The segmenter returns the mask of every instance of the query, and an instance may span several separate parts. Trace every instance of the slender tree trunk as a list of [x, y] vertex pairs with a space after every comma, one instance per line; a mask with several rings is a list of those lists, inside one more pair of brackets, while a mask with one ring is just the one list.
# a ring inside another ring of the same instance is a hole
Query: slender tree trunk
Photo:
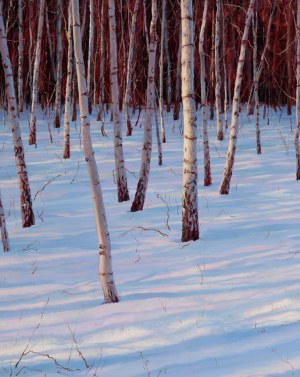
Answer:
[[36, 46], [35, 55], [35, 59], [33, 76], [32, 95], [31, 113], [30, 124], [30, 128], [29, 143], [30, 145], [35, 144], [36, 146], [36, 109], [38, 102], [38, 87], [39, 79], [40, 59], [41, 55], [42, 37], [43, 28], [44, 20], [44, 16], [45, 0], [39, 0], [39, 10], [38, 29]]
[[73, 52], [72, 29], [72, 11], [71, 0], [69, 4], [68, 25], [68, 31], [67, 35], [68, 41], [68, 55], [67, 76], [66, 91], [65, 102], [64, 125], [64, 149], [63, 158], [70, 158], [70, 122], [72, 106], [72, 84], [73, 62]]
[[72, 92], [72, 112], [71, 121], [76, 121], [77, 117], [77, 99], [78, 95], [77, 82], [76, 68], [74, 65], [73, 70], [73, 75]]
[[155, 108], [155, 102], [156, 98], [155, 91], [155, 67], [157, 43], [157, 34], [156, 30], [157, 16], [157, 0], [152, 0], [152, 18], [150, 26], [149, 56], [148, 71], [147, 89], [146, 116], [144, 128], [144, 136], [142, 156], [139, 179], [134, 200], [131, 207], [132, 212], [143, 210], [149, 177], [152, 147], [152, 119]]
[[158, 165], [160, 165], [161, 166], [163, 162], [162, 159], [162, 146], [161, 142], [159, 126], [158, 121], [157, 109], [155, 109], [155, 116], [156, 134], [158, 150]]
[[10, 117], [10, 124], [12, 133], [15, 157], [18, 180], [19, 185], [22, 220], [22, 227], [29, 227], [35, 223], [34, 214], [33, 212], [30, 188], [25, 160], [24, 150], [21, 135], [21, 131], [19, 126], [19, 122], [13, 77], [11, 62], [6, 37], [2, 11], [3, 5], [3, 0], [0, 0], [0, 50], [5, 77], [5, 87], [9, 113]]
[[212, 184], [211, 170], [210, 165], [210, 157], [209, 142], [207, 124], [207, 105], [206, 84], [205, 79], [206, 73], [205, 64], [205, 60], [204, 41], [206, 25], [207, 20], [208, 0], [205, 0], [202, 21], [199, 38], [200, 67], [201, 71], [200, 77], [201, 85], [201, 99], [202, 117], [203, 139], [204, 166], [204, 186], [208, 186]]
[[300, 0], [297, 0], [297, 25], [296, 32], [297, 50], [296, 55], [297, 53], [297, 67], [296, 78], [297, 82], [296, 91], [296, 127], [294, 140], [296, 156], [296, 179], [300, 181], [300, 148], [299, 144], [300, 122]]
[[88, 91], [89, 107], [89, 112], [91, 115], [92, 111], [92, 103], [93, 95], [92, 97], [93, 90], [93, 86], [92, 77], [94, 62], [94, 23], [95, 15], [94, 4], [94, 0], [90, 0], [90, 12], [89, 33], [89, 40], [88, 61], [87, 82]]
[[51, 69], [53, 80], [56, 82], [57, 79], [56, 74], [55, 62], [54, 61], [52, 45], [51, 38], [51, 34], [49, 22], [48, 11], [48, 7], [46, 4], [45, 11], [45, 20], [47, 32], [48, 46], [49, 50], [49, 54], [51, 65]]
[[[294, 18], [292, 6], [292, 2], [290, 1], [286, 6], [285, 12], [287, 13], [287, 37], [286, 41], [287, 41], [286, 45], [287, 63], [288, 88], [291, 88], [294, 80], [293, 62], [292, 53], [292, 27], [294, 23]], [[287, 100], [287, 111], [288, 115], [292, 115], [292, 102], [290, 97], [290, 93], [288, 93]]]
[[220, 194], [228, 194], [230, 189], [230, 183], [232, 175], [235, 155], [237, 142], [238, 130], [238, 121], [240, 101], [240, 93], [242, 81], [243, 68], [244, 66], [247, 43], [250, 25], [253, 14], [253, 10], [254, 0], [250, 0], [250, 1], [247, 13], [245, 26], [242, 38], [239, 58], [238, 63], [236, 76], [232, 109], [231, 126], [230, 131], [229, 142], [226, 161], [224, 169], [223, 178], [220, 189]]
[[146, 41], [146, 44], [148, 53], [149, 55], [149, 51], [150, 45], [149, 38], [147, 24], [147, 19], [146, 14], [147, 16], [146, 7], [146, 0], [143, 0], [143, 7], [144, 23], [144, 29]]
[[182, 242], [199, 239], [198, 205], [197, 172], [197, 131], [194, 92], [194, 54], [193, 17], [192, 0], [181, 0], [182, 40], [182, 53], [181, 57], [182, 69], [182, 97], [183, 107], [184, 129], [183, 162], [183, 174], [182, 207]]
[[97, 116], [97, 120], [102, 120], [102, 115], [104, 108], [104, 57], [104, 6], [104, 1], [102, 1], [101, 7], [101, 11], [100, 32], [100, 74], [99, 72], [100, 79], [99, 77], [100, 84], [99, 105], [98, 115]]
[[124, 158], [123, 156], [122, 135], [122, 131], [120, 115], [119, 104], [118, 72], [118, 65], [117, 46], [116, 33], [115, 10], [115, 0], [109, 0], [109, 16], [110, 38], [110, 76], [111, 84], [112, 106], [114, 129], [114, 142], [115, 154], [116, 176], [118, 191], [118, 201], [121, 202], [129, 200], [129, 194], [127, 186], [127, 181]]
[[160, 121], [162, 137], [162, 142], [165, 143], [166, 141], [165, 133], [164, 114], [164, 100], [163, 96], [164, 78], [164, 50], [165, 42], [164, 44], [165, 32], [165, 22], [166, 18], [165, 14], [166, 10], [165, 4], [165, 0], [162, 0], [162, 8], [161, 29], [160, 50], [159, 71], [159, 101], [160, 117]]
[[133, 74], [133, 67], [134, 45], [134, 38], [135, 34], [137, 17], [140, 4], [140, 0], [136, 0], [133, 13], [132, 18], [130, 33], [129, 53], [128, 54], [127, 67], [126, 88], [123, 103], [124, 101], [124, 111], [126, 126], [126, 136], [130, 136], [132, 133], [132, 128], [129, 113], [129, 105], [131, 94], [131, 90]]
[[223, 62], [224, 80], [224, 119], [225, 129], [229, 128], [228, 127], [228, 112], [229, 108], [228, 91], [227, 73], [226, 58], [226, 47], [225, 42], [226, 44], [225, 31], [225, 22], [224, 9], [224, 5], [222, 1], [222, 52], [223, 56], [222, 58]]
[[[167, 112], [169, 113], [171, 110], [172, 89], [171, 71], [171, 67], [169, 49], [168, 38], [169, 40], [168, 34], [168, 30], [166, 16], [166, 12], [164, 12], [164, 23], [163, 21], [164, 27], [164, 39], [165, 59], [167, 71], [166, 84], [166, 92]], [[163, 138], [163, 143], [165, 142]]]
[[84, 153], [90, 179], [91, 191], [95, 215], [96, 225], [99, 244], [99, 276], [104, 295], [105, 302], [119, 302], [117, 291], [114, 282], [111, 260], [111, 246], [102, 194], [101, 189], [99, 176], [91, 139], [90, 130], [90, 123], [88, 111], [88, 103], [87, 88], [84, 63], [83, 57], [82, 44], [80, 25], [79, 8], [78, 0], [72, 0], [73, 32], [75, 57], [76, 59], [76, 68], [78, 80], [79, 103], [80, 107], [83, 144]]
[[56, 78], [57, 76], [56, 85], [55, 104], [54, 113], [54, 128], [60, 128], [61, 103], [61, 92], [62, 70], [62, 38], [61, 34], [62, 30], [62, 0], [57, 0], [56, 7], [57, 5], [57, 13], [56, 36]]
[[220, 44], [220, 23], [221, 11], [220, 0], [216, 0], [216, 11], [215, 34], [215, 100], [216, 110], [217, 132], [217, 139], [222, 141], [224, 137], [223, 134], [223, 129], [221, 115], [222, 110], [221, 101], [221, 86], [220, 63], [220, 58], [219, 54]]
[[19, 28], [19, 32], [18, 57], [18, 108], [19, 112], [23, 112], [23, 53], [24, 49], [23, 38], [23, 0], [18, 0], [18, 18]]
[[180, 106], [181, 92], [181, 51], [182, 41], [181, 24], [180, 22], [179, 31], [179, 42], [177, 56], [176, 80], [175, 89], [175, 95], [174, 114], [173, 119], [178, 121], [179, 117]]
[[1, 191], [0, 194], [0, 223], [1, 237], [3, 246], [3, 250], [4, 252], [8, 252], [10, 249], [8, 233], [7, 231], [5, 219], [5, 214], [3, 205], [1, 197]]

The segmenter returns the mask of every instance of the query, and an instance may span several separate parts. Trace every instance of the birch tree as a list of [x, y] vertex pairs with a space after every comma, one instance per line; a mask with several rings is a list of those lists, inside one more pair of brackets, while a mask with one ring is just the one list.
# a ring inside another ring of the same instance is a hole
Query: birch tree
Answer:
[[297, 65], [296, 78], [297, 82], [296, 89], [296, 129], [294, 139], [295, 148], [296, 156], [296, 179], [300, 181], [300, 148], [299, 144], [300, 122], [300, 0], [297, 0], [297, 18], [296, 33], [297, 49], [296, 53], [297, 59]]
[[66, 91], [65, 102], [64, 125], [64, 151], [63, 155], [64, 159], [70, 158], [70, 122], [72, 107], [72, 84], [73, 62], [73, 52], [72, 29], [72, 8], [70, 0], [68, 11], [68, 30], [67, 34], [68, 42], [68, 53], [67, 74]]
[[223, 129], [221, 115], [222, 110], [221, 103], [221, 86], [220, 63], [220, 52], [219, 54], [220, 46], [220, 21], [221, 11], [220, 0], [216, 0], [216, 11], [215, 34], [215, 101], [216, 109], [217, 131], [217, 139], [222, 141], [224, 137], [223, 134]]
[[197, 133], [196, 116], [194, 94], [194, 50], [193, 19], [192, 0], [181, 0], [182, 40], [182, 52], [181, 56], [182, 72], [182, 99], [183, 109], [184, 131], [183, 160], [182, 212], [182, 242], [199, 239], [198, 204], [197, 175]]
[[36, 109], [38, 102], [38, 85], [39, 79], [40, 59], [41, 55], [42, 37], [43, 28], [44, 20], [44, 16], [45, 0], [39, 0], [39, 11], [38, 26], [37, 39], [35, 53], [35, 57], [33, 77], [32, 92], [31, 115], [30, 122], [29, 145], [36, 144]]
[[62, 38], [61, 34], [62, 30], [62, 0], [57, 0], [56, 4], [57, 10], [56, 36], [56, 90], [55, 97], [54, 120], [54, 128], [60, 128], [61, 101], [61, 92], [62, 70]]
[[78, 0], [72, 0], [73, 30], [74, 46], [78, 87], [81, 125], [82, 131], [82, 137], [84, 153], [89, 175], [91, 188], [91, 194], [93, 202], [95, 217], [99, 246], [99, 277], [104, 295], [105, 302], [119, 302], [117, 291], [114, 282], [111, 259], [111, 246], [102, 194], [97, 166], [93, 149], [90, 132], [90, 124], [88, 108], [88, 103], [87, 88], [83, 55], [79, 11], [79, 4]]
[[1, 197], [1, 190], [0, 193], [0, 224], [1, 238], [4, 252], [8, 252], [10, 249], [8, 233], [7, 231], [5, 219], [5, 214], [3, 205]]
[[164, 78], [164, 58], [165, 40], [164, 42], [165, 34], [165, 25], [166, 17], [165, 15], [166, 11], [166, 7], [165, 0], [162, 0], [162, 7], [161, 28], [160, 49], [159, 71], [159, 103], [160, 115], [160, 119], [162, 138], [162, 142], [165, 143], [166, 141], [165, 133], [164, 114], [164, 100], [163, 96]]
[[111, 87], [112, 105], [112, 109], [114, 128], [114, 142], [115, 156], [116, 176], [118, 195], [118, 201], [121, 202], [129, 200], [129, 194], [127, 186], [127, 180], [123, 153], [122, 138], [122, 131], [119, 107], [119, 98], [118, 75], [117, 45], [116, 34], [115, 7], [115, 0], [109, 0], [109, 18], [110, 40], [110, 73]]
[[136, 0], [133, 12], [130, 31], [130, 38], [127, 65], [126, 86], [123, 103], [124, 103], [124, 111], [126, 126], [126, 136], [130, 136], [132, 133], [132, 128], [129, 113], [129, 105], [131, 94], [131, 89], [133, 74], [133, 67], [134, 45], [134, 41], [137, 19], [137, 17], [140, 4], [140, 0]]
[[203, 135], [203, 142], [204, 164], [204, 186], [208, 186], [212, 184], [211, 170], [210, 165], [210, 155], [208, 134], [207, 123], [207, 99], [206, 88], [205, 75], [206, 77], [205, 61], [204, 40], [207, 18], [208, 4], [208, 0], [205, 0], [204, 6], [201, 26], [199, 38], [200, 69], [201, 94], [202, 123]]
[[100, 69], [99, 76], [100, 85], [99, 104], [99, 108], [97, 116], [97, 120], [102, 120], [102, 114], [104, 107], [104, 55], [104, 1], [102, 1], [101, 8], [100, 30]]
[[18, 0], [18, 23], [19, 27], [18, 34], [18, 108], [19, 112], [23, 112], [23, 59], [24, 50], [23, 37], [23, 0]]
[[90, 11], [89, 32], [89, 38], [88, 59], [87, 80], [88, 95], [89, 105], [89, 112], [91, 115], [92, 111], [92, 101], [93, 85], [92, 78], [94, 62], [94, 27], [95, 17], [94, 0], [90, 0]]
[[139, 180], [137, 185], [135, 197], [131, 207], [132, 212], [143, 210], [148, 183], [149, 179], [152, 148], [152, 120], [155, 109], [155, 102], [156, 98], [155, 91], [155, 67], [157, 43], [157, 34], [156, 30], [157, 18], [157, 0], [152, 0], [151, 4], [152, 6], [152, 17], [150, 26], [149, 47], [148, 80], [147, 78], [146, 110], [144, 130], [144, 134], [142, 156]]
[[254, 0], [250, 0], [249, 5], [247, 12], [245, 25], [241, 43], [239, 58], [237, 67], [235, 83], [233, 100], [232, 107], [232, 111], [230, 132], [228, 149], [227, 154], [226, 161], [224, 169], [223, 177], [220, 189], [220, 194], [228, 194], [230, 189], [230, 185], [233, 169], [235, 155], [237, 142], [238, 130], [238, 121], [240, 101], [240, 93], [242, 81], [242, 77], [246, 50], [249, 30], [253, 13]]
[[2, 11], [3, 5], [3, 0], [0, 0], [0, 50], [5, 79], [5, 88], [8, 105], [8, 109], [10, 118], [10, 126], [12, 133], [13, 142], [17, 173], [19, 188], [22, 219], [22, 225], [24, 228], [34, 225], [35, 221], [32, 205], [31, 194], [25, 159], [24, 151], [19, 124], [19, 120], [18, 116], [17, 107], [11, 62], [6, 37]]

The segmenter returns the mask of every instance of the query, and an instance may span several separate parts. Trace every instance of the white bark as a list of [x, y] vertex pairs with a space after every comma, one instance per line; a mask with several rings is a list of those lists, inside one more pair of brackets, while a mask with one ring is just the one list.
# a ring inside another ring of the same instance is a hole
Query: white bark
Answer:
[[215, 100], [216, 110], [217, 132], [217, 139], [222, 141], [224, 137], [223, 134], [223, 129], [221, 115], [222, 110], [221, 101], [221, 86], [220, 63], [220, 56], [219, 52], [220, 46], [220, 23], [221, 11], [220, 0], [216, 0], [216, 11], [215, 34]]
[[162, 165], [162, 147], [160, 133], [158, 121], [157, 109], [155, 109], [155, 119], [156, 131], [156, 135], [158, 150], [158, 165]]
[[251, 24], [251, 20], [253, 15], [253, 10], [254, 0], [250, 0], [248, 9], [246, 17], [246, 21], [242, 38], [241, 45], [240, 53], [238, 63], [236, 75], [232, 108], [232, 112], [229, 142], [226, 161], [224, 169], [223, 178], [220, 189], [220, 194], [228, 194], [230, 189], [230, 183], [232, 175], [235, 155], [237, 142], [238, 130], [238, 121], [240, 101], [240, 93], [242, 81], [243, 69], [245, 60], [245, 56], [248, 38], [249, 30]]
[[140, 4], [140, 0], [136, 0], [133, 13], [132, 18], [130, 33], [130, 39], [128, 56], [127, 65], [127, 69], [126, 86], [124, 98], [123, 103], [124, 101], [124, 113], [126, 125], [126, 136], [130, 136], [132, 133], [132, 128], [130, 120], [129, 111], [129, 105], [131, 94], [131, 89], [133, 74], [133, 67], [134, 45], [134, 41], [136, 26], [137, 17]]
[[300, 178], [300, 148], [299, 144], [300, 122], [300, 0], [297, 0], [297, 21], [296, 32], [297, 50], [296, 54], [297, 60], [297, 69], [296, 76], [297, 83], [296, 90], [296, 127], [294, 140], [296, 156], [296, 179], [299, 180]]
[[61, 92], [62, 70], [62, 38], [61, 34], [62, 26], [62, 0], [57, 0], [56, 6], [57, 8], [57, 13], [56, 36], [56, 79], [57, 77], [56, 84], [55, 104], [54, 113], [54, 128], [60, 128], [61, 105]]
[[15, 157], [18, 180], [19, 185], [22, 222], [23, 227], [29, 227], [35, 223], [31, 197], [30, 188], [25, 160], [24, 150], [21, 135], [21, 131], [19, 126], [19, 122], [13, 77], [11, 62], [7, 42], [2, 12], [3, 0], [0, 0], [0, 51], [5, 77], [5, 88], [8, 105], [8, 109], [10, 117], [10, 124], [12, 133]]
[[38, 101], [38, 84], [39, 78], [40, 60], [41, 54], [42, 36], [44, 20], [44, 16], [45, 0], [39, 0], [39, 10], [38, 29], [36, 46], [35, 53], [35, 57], [33, 77], [32, 92], [31, 116], [30, 121], [30, 126], [29, 145], [36, 144], [36, 109]]
[[202, 123], [203, 135], [203, 143], [204, 165], [204, 186], [208, 186], [212, 184], [211, 170], [210, 165], [210, 155], [208, 134], [207, 123], [207, 103], [206, 84], [205, 79], [206, 75], [205, 62], [204, 39], [207, 19], [208, 1], [209, 0], [205, 0], [202, 20], [199, 38], [200, 69], [201, 94]]
[[163, 96], [164, 72], [164, 53], [165, 45], [164, 41], [165, 35], [165, 27], [166, 15], [165, 17], [166, 9], [166, 4], [165, 0], [162, 0], [162, 9], [161, 28], [160, 49], [159, 71], [159, 101], [160, 117], [160, 121], [162, 137], [162, 142], [165, 143], [166, 141], [165, 133], [164, 114], [164, 100]]
[[88, 60], [87, 81], [88, 94], [89, 104], [89, 111], [91, 114], [92, 110], [92, 101], [93, 85], [92, 78], [94, 62], [94, 21], [95, 17], [94, 0], [90, 0], [90, 12], [89, 33], [89, 39]]
[[153, 113], [155, 109], [155, 102], [156, 98], [155, 87], [155, 67], [157, 43], [156, 22], [157, 24], [157, 0], [152, 0], [152, 17], [150, 27], [149, 56], [147, 85], [146, 108], [146, 113], [144, 129], [144, 135], [142, 155], [141, 165], [139, 179], [134, 200], [131, 207], [132, 212], [143, 210], [149, 177], [152, 148], [152, 123]]
[[18, 108], [19, 112], [23, 112], [23, 54], [24, 50], [23, 37], [23, 0], [18, 0], [18, 22], [19, 26], [18, 41], [19, 42], [18, 47]]
[[118, 201], [121, 202], [129, 200], [129, 194], [127, 186], [127, 181], [124, 158], [123, 156], [122, 135], [122, 131], [119, 107], [119, 98], [118, 75], [118, 64], [117, 47], [116, 32], [115, 9], [115, 0], [109, 0], [109, 18], [110, 40], [110, 73], [111, 87], [112, 105], [112, 109], [114, 128], [114, 140], [115, 156], [116, 176], [118, 195]]
[[8, 252], [10, 249], [8, 233], [7, 231], [5, 219], [5, 214], [3, 205], [1, 197], [1, 191], [0, 194], [0, 224], [1, 238], [4, 252]]
[[182, 53], [181, 57], [182, 71], [182, 97], [183, 109], [184, 131], [183, 160], [182, 203], [182, 242], [199, 239], [198, 206], [197, 173], [197, 133], [196, 116], [194, 94], [194, 35], [192, 0], [181, 0], [182, 40]]
[[87, 87], [83, 57], [81, 33], [80, 27], [79, 6], [78, 0], [72, 0], [73, 31], [74, 45], [78, 86], [81, 124], [82, 130], [82, 137], [84, 153], [90, 179], [91, 191], [94, 209], [96, 225], [99, 244], [99, 276], [104, 295], [105, 302], [118, 302], [118, 297], [114, 281], [111, 260], [111, 246], [101, 188], [97, 166], [91, 140], [90, 129], [90, 123], [88, 109]]
[[72, 11], [71, 2], [69, 3], [68, 18], [68, 30], [67, 34], [68, 42], [68, 55], [67, 74], [66, 91], [65, 102], [64, 125], [64, 151], [63, 158], [70, 158], [70, 122], [72, 107], [72, 83], [73, 61], [73, 52], [72, 29]]

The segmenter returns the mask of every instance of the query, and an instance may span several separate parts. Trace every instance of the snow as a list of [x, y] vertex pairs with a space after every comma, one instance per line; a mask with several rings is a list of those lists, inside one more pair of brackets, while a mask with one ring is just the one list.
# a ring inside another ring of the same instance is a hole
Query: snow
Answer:
[[[237, 153], [230, 195], [221, 197], [218, 192], [227, 150], [228, 130], [224, 142], [216, 141], [214, 121], [209, 126], [213, 185], [203, 188], [202, 163], [201, 117], [198, 113], [199, 135], [199, 205], [201, 238], [198, 242], [181, 243], [181, 189], [182, 147], [181, 122], [173, 122], [170, 114], [166, 120], [167, 142], [164, 146], [163, 166], [158, 166], [155, 134], [149, 185], [144, 212], [130, 213], [130, 202], [118, 203], [113, 174], [114, 160], [112, 124], [107, 120], [104, 125], [108, 138], [101, 136], [99, 123], [93, 114], [91, 131], [99, 170], [111, 237], [114, 275], [120, 296], [119, 304], [104, 304], [97, 273], [97, 240], [88, 178], [80, 142], [80, 126], [71, 127], [71, 160], [63, 160], [63, 133], [52, 130], [54, 143], [50, 145], [46, 119], [40, 111], [37, 127], [37, 148], [27, 145], [28, 131], [27, 113], [21, 115], [22, 132], [37, 224], [29, 229], [21, 229], [18, 191], [11, 136], [6, 115], [1, 113], [3, 122], [0, 132], [1, 159], [0, 176], [2, 198], [6, 212], [11, 251], [2, 255], [0, 261], [0, 376], [45, 376], [134, 377], [183, 376], [244, 377], [248, 376], [281, 377], [300, 376], [300, 247], [299, 224], [300, 214], [299, 183], [295, 179], [295, 160], [291, 127], [295, 121], [283, 113], [270, 112], [268, 120], [262, 121], [262, 156], [256, 155], [254, 119], [241, 114]], [[139, 172], [143, 131], [138, 125], [131, 136], [123, 139], [130, 194], [133, 200]]]

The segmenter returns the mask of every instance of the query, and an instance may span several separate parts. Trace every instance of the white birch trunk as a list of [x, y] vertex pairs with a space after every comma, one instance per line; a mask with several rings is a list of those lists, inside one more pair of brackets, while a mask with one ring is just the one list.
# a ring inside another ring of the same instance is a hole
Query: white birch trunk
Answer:
[[88, 94], [89, 106], [89, 112], [91, 115], [92, 111], [92, 103], [93, 85], [92, 78], [94, 62], [94, 21], [95, 17], [94, 0], [90, 0], [90, 12], [89, 33], [89, 39], [88, 60], [87, 81]]
[[[10, 249], [8, 233], [7, 231], [5, 219], [5, 214], [3, 205], [1, 197], [1, 191], [0, 194], [0, 224], [1, 238], [4, 252], [8, 252]], [[1, 5], [2, 7], [2, 4]]]
[[80, 113], [83, 147], [89, 175], [91, 188], [91, 193], [93, 202], [95, 217], [99, 246], [99, 277], [103, 290], [105, 302], [118, 302], [118, 296], [114, 281], [111, 260], [111, 246], [101, 188], [99, 176], [91, 139], [90, 130], [90, 123], [88, 111], [88, 103], [86, 77], [83, 57], [81, 33], [80, 27], [79, 6], [78, 0], [71, 0], [72, 2], [73, 30], [74, 46], [79, 97]]
[[45, 0], [39, 0], [39, 10], [38, 29], [36, 46], [35, 53], [35, 57], [33, 77], [32, 92], [31, 116], [30, 121], [30, 128], [29, 143], [30, 145], [35, 144], [36, 146], [36, 110], [38, 102], [38, 84], [39, 78], [40, 60], [41, 54], [42, 36], [44, 20], [44, 16]]
[[131, 89], [133, 74], [133, 67], [134, 45], [134, 41], [136, 26], [137, 17], [140, 4], [140, 0], [136, 0], [133, 13], [132, 18], [130, 33], [129, 53], [128, 54], [127, 67], [126, 88], [123, 103], [124, 101], [124, 113], [126, 125], [126, 136], [130, 136], [132, 133], [132, 128], [129, 113], [129, 105], [131, 94]]
[[32, 204], [30, 188], [25, 160], [24, 150], [21, 135], [21, 131], [19, 126], [19, 122], [13, 77], [12, 69], [4, 26], [2, 10], [3, 0], [0, 0], [0, 50], [5, 77], [5, 88], [8, 105], [8, 109], [10, 117], [10, 125], [12, 133], [15, 157], [17, 174], [19, 186], [22, 218], [22, 227], [29, 227], [35, 223], [34, 214], [32, 208]]
[[211, 170], [210, 165], [210, 155], [208, 134], [207, 123], [207, 103], [206, 84], [205, 79], [206, 75], [205, 62], [204, 39], [207, 19], [208, 1], [209, 0], [205, 0], [202, 21], [199, 38], [200, 69], [201, 94], [202, 123], [203, 135], [203, 143], [204, 165], [204, 186], [208, 186], [212, 184]]
[[198, 204], [197, 173], [197, 133], [196, 116], [194, 94], [194, 34], [192, 0], [181, 0], [182, 43], [182, 53], [181, 57], [182, 71], [182, 98], [183, 108], [184, 130], [183, 161], [182, 202], [182, 242], [199, 239]]
[[118, 195], [118, 201], [121, 202], [129, 200], [129, 194], [127, 186], [127, 181], [124, 158], [123, 156], [122, 135], [122, 131], [119, 107], [119, 98], [118, 75], [118, 64], [117, 47], [116, 32], [115, 9], [115, 0], [109, 0], [109, 17], [110, 39], [110, 75], [111, 85], [112, 105], [112, 109], [114, 128], [114, 140], [115, 156], [116, 176]]
[[237, 142], [238, 130], [238, 121], [240, 101], [240, 93], [242, 81], [243, 69], [245, 60], [245, 56], [248, 39], [249, 29], [251, 24], [251, 20], [253, 15], [253, 10], [254, 0], [250, 0], [250, 1], [246, 17], [246, 21], [242, 38], [241, 45], [240, 53], [238, 63], [236, 75], [232, 108], [232, 112], [230, 132], [228, 149], [227, 154], [226, 161], [224, 169], [223, 178], [220, 189], [220, 194], [228, 194], [230, 189], [230, 183], [232, 175], [235, 155]]
[[296, 91], [296, 127], [294, 140], [296, 156], [296, 179], [299, 180], [300, 178], [300, 148], [299, 144], [300, 122], [300, 0], [297, 0], [297, 23], [296, 30], [297, 52], [296, 51], [297, 58], [297, 67], [296, 78], [297, 82]]
[[220, 48], [220, 23], [221, 11], [220, 0], [216, 0], [216, 11], [215, 34], [215, 100], [216, 110], [217, 132], [217, 140], [223, 140], [224, 138], [223, 133], [223, 129], [221, 115], [222, 110], [221, 101], [221, 86], [220, 63], [220, 56], [219, 52]]
[[178, 121], [179, 117], [180, 106], [181, 90], [181, 55], [182, 37], [181, 28], [181, 24], [180, 22], [179, 29], [179, 42], [177, 56], [176, 78], [175, 91], [175, 97], [174, 112], [173, 119]]
[[66, 92], [65, 101], [64, 124], [64, 149], [63, 158], [65, 159], [70, 158], [70, 123], [72, 107], [72, 84], [73, 62], [73, 52], [72, 29], [72, 9], [70, 1], [68, 11], [68, 30], [67, 34], [68, 42], [68, 56], [67, 73]]
[[158, 150], [158, 165], [160, 165], [161, 166], [163, 162], [162, 159], [162, 147], [160, 133], [158, 120], [157, 109], [155, 109], [155, 119], [156, 131], [156, 135]]
[[18, 41], [19, 42], [18, 47], [18, 108], [19, 112], [23, 112], [23, 55], [24, 51], [23, 36], [23, 0], [18, 0], [18, 22], [19, 26]]
[[54, 111], [54, 128], [60, 128], [61, 105], [61, 92], [62, 70], [62, 38], [61, 34], [62, 28], [62, 0], [57, 0], [56, 7], [57, 5], [57, 13], [56, 36], [56, 79], [57, 77], [56, 84], [55, 104]]
[[164, 114], [164, 100], [163, 96], [164, 72], [164, 53], [165, 45], [164, 41], [165, 35], [165, 23], [166, 17], [165, 15], [166, 11], [166, 7], [165, 0], [162, 0], [162, 9], [161, 28], [160, 49], [159, 71], [159, 101], [160, 117], [160, 121], [162, 137], [162, 142], [165, 143], [166, 141], [165, 133]]
[[147, 85], [146, 108], [146, 113], [144, 129], [144, 135], [142, 155], [141, 165], [139, 179], [134, 200], [131, 207], [132, 212], [143, 210], [149, 178], [152, 147], [152, 120], [155, 107], [156, 94], [155, 91], [155, 67], [157, 43], [157, 38], [156, 27], [158, 11], [157, 8], [157, 0], [152, 0], [152, 17], [150, 27], [149, 56]]

